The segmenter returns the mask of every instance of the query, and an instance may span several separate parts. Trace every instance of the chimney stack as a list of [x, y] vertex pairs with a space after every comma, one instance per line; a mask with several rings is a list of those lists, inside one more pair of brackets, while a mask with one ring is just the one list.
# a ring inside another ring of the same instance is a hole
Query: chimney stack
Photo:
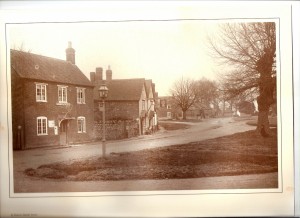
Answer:
[[72, 42], [69, 41], [68, 44], [68, 48], [66, 50], [66, 61], [71, 62], [73, 64], [75, 64], [75, 49], [72, 48]]
[[90, 80], [93, 84], [95, 81], [95, 72], [90, 72]]
[[96, 69], [96, 73], [95, 80], [98, 81], [103, 80], [103, 69], [101, 67], [97, 67]]
[[112, 71], [109, 65], [108, 68], [106, 71], [106, 80], [108, 81], [112, 80]]

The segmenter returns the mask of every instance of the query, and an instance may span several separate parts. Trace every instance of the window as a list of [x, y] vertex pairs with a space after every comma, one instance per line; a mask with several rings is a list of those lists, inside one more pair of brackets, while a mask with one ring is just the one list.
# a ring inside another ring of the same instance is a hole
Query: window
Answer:
[[142, 100], [142, 110], [145, 110], [145, 100]]
[[170, 119], [172, 118], [172, 113], [171, 112], [167, 112], [167, 118]]
[[77, 119], [77, 123], [78, 133], [84, 133], [86, 132], [86, 128], [85, 117], [78, 117]]
[[40, 84], [36, 84], [36, 101], [39, 102], [47, 102], [47, 94], [46, 85], [48, 84], [44, 84], [38, 83]]
[[61, 103], [67, 103], [67, 86], [58, 86], [58, 102]]
[[37, 117], [37, 135], [47, 135], [47, 117], [46, 117], [40, 116], [42, 117]]
[[85, 104], [85, 88], [77, 88], [77, 103], [80, 104]]
[[167, 109], [171, 109], [171, 105], [167, 105]]

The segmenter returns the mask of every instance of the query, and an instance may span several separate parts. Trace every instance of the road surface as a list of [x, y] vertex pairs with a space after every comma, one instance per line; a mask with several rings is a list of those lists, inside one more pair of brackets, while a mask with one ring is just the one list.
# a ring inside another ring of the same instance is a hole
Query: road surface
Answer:
[[[94, 156], [102, 156], [101, 142], [97, 142], [66, 147], [52, 147], [28, 150], [20, 151], [14, 151], [13, 156], [14, 186], [14, 192], [20, 193], [29, 192], [62, 192], [103, 191], [149, 190], [205, 189], [242, 188], [258, 188], [271, 187], [277, 185], [277, 173], [261, 175], [252, 175], [225, 177], [217, 177], [193, 179], [159, 180], [115, 181], [111, 181], [107, 182], [103, 181], [76, 182], [62, 181], [55, 181], [47, 179], [39, 179], [26, 176], [23, 172], [28, 168], [36, 168], [43, 164], [65, 161], [72, 161]], [[247, 125], [245, 121], [235, 121], [231, 118], [217, 118], [213, 119], [208, 119], [202, 122], [188, 123], [192, 127], [182, 130], [167, 131], [163, 130], [151, 135], [146, 135], [135, 138], [125, 140], [111, 141], [107, 141], [107, 154], [114, 152], [127, 152], [164, 146], [181, 144], [209, 139], [246, 131], [254, 129], [256, 127]]]

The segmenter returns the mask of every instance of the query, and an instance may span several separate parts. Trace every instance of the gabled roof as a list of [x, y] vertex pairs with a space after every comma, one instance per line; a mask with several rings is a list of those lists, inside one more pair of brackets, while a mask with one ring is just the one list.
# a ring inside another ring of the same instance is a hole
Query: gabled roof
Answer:
[[[145, 80], [145, 84], [146, 92], [147, 97], [149, 98], [150, 90], [152, 90], [152, 80]], [[153, 94], [153, 91], [152, 92]]]
[[[105, 100], [112, 101], [136, 101], [140, 100], [143, 88], [145, 83], [145, 79], [143, 78], [139, 78], [135, 79], [122, 79], [106, 81], [102, 81], [105, 82], [109, 90], [107, 99]], [[98, 99], [99, 101], [99, 95], [98, 90], [101, 84], [102, 84], [100, 80], [100, 83], [97, 83], [94, 89], [94, 99]]]
[[19, 51], [15, 50], [11, 50], [11, 66], [18, 74], [22, 78], [32, 79], [42, 81], [54, 82], [58, 83], [69, 84], [84, 86], [93, 86], [93, 85], [77, 66], [69, 62], [62, 60], [43, 56], [26, 52]]

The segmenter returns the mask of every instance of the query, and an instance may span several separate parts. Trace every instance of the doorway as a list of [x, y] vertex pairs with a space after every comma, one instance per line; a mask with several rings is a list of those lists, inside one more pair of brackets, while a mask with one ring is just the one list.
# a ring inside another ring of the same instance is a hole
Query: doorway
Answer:
[[63, 120], [62, 122], [61, 120], [60, 127], [60, 145], [67, 145], [67, 134], [68, 124], [68, 120]]

